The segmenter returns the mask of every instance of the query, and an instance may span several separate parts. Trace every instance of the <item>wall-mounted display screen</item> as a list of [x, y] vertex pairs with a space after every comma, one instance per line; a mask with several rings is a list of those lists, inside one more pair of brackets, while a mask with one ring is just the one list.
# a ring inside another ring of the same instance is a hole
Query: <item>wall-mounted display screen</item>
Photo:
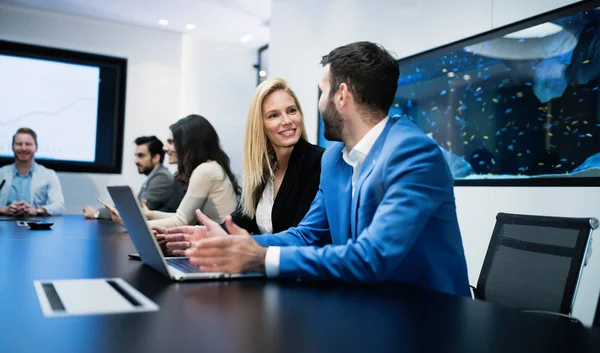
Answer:
[[13, 162], [12, 137], [20, 127], [32, 128], [38, 136], [38, 149], [35, 160], [58, 171], [110, 173], [119, 173], [121, 169], [125, 95], [126, 59], [9, 42], [0, 42], [0, 165]]
[[401, 75], [395, 101], [389, 115], [409, 116], [428, 134], [437, 141], [444, 154], [458, 185], [557, 185], [600, 185], [600, 11], [597, 0], [571, 6], [470, 39], [399, 61]]
[[[403, 116], [411, 119], [438, 143], [449, 165], [457, 185], [551, 186], [568, 185], [600, 185], [600, 1], [586, 1], [569, 6], [457, 42], [399, 60], [400, 74], [395, 100], [389, 112], [390, 116]], [[327, 146], [320, 128], [319, 143]]]

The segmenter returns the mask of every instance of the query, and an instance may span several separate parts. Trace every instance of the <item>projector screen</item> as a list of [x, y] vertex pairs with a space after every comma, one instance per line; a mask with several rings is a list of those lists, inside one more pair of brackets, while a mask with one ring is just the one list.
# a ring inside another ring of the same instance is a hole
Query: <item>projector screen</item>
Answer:
[[122, 59], [77, 52], [5, 42], [0, 42], [0, 146], [0, 165], [13, 162], [12, 138], [17, 129], [24, 127], [32, 128], [38, 135], [38, 150], [35, 157], [37, 161], [57, 171], [111, 173], [120, 173], [121, 167], [126, 60]]

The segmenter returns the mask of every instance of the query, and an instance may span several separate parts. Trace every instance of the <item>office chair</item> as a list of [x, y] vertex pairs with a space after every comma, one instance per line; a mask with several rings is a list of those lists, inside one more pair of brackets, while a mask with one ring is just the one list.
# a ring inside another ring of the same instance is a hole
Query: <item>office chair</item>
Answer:
[[485, 300], [525, 311], [563, 316], [575, 321], [570, 315], [575, 299], [582, 270], [591, 254], [591, 234], [598, 226], [598, 221], [594, 218], [571, 218], [538, 216], [498, 213], [495, 226], [478, 281], [477, 288], [473, 287], [475, 299]]
[[592, 324], [592, 327], [599, 329], [600, 329], [600, 297], [599, 295], [598, 302], [596, 307], [596, 311], [594, 320]]

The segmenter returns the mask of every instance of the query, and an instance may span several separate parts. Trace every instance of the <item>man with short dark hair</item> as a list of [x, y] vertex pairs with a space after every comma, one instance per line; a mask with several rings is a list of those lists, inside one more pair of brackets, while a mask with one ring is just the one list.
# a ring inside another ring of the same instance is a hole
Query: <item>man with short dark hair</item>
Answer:
[[[163, 164], [165, 152], [163, 149], [163, 143], [155, 136], [143, 136], [138, 138], [134, 141], [137, 146], [135, 153], [135, 162], [139, 173], [148, 176], [147, 180], [144, 182], [138, 195], [138, 200], [145, 200], [147, 207], [151, 210], [165, 209], [173, 194], [175, 181], [173, 176]], [[110, 214], [106, 208], [99, 210], [91, 206], [86, 206], [83, 210], [85, 218], [90, 219], [111, 219]]]
[[166, 237], [167, 247], [176, 255], [184, 254], [204, 272], [264, 272], [269, 277], [332, 280], [356, 283], [402, 282], [457, 295], [470, 296], [466, 262], [457, 218], [451, 173], [437, 144], [407, 118], [392, 118], [387, 115], [394, 98], [399, 74], [398, 63], [385, 49], [371, 42], [358, 42], [334, 49], [322, 59], [323, 75], [319, 85], [322, 91], [319, 103], [325, 129], [325, 137], [336, 142], [327, 149], [322, 158], [321, 184], [309, 211], [298, 226], [276, 234], [252, 236], [226, 219], [226, 227], [231, 235], [198, 211], [198, 217], [203, 226], [170, 229]]
[[15, 157], [15, 163], [0, 168], [0, 184], [4, 186], [0, 190], [0, 215], [19, 217], [36, 216], [54, 216], [61, 215], [64, 211], [64, 199], [59, 179], [54, 171], [36, 163], [34, 157], [38, 149], [37, 135], [32, 129], [23, 127], [17, 130], [12, 140], [12, 147]]

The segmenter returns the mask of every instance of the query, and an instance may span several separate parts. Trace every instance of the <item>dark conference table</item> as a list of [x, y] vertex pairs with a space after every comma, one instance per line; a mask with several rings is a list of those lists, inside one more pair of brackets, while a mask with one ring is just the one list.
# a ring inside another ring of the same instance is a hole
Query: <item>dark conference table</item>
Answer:
[[[334, 352], [338, 353], [355, 352], [511, 352], [600, 352], [600, 330], [583, 328], [560, 319], [522, 313], [492, 304], [433, 292], [406, 285], [382, 286], [354, 286], [339, 284], [271, 281], [252, 279], [222, 282], [201, 282], [173, 283], [140, 262], [127, 259], [127, 254], [135, 250], [124, 228], [106, 221], [85, 221], [82, 216], [66, 216], [49, 219], [55, 223], [52, 231], [35, 231], [19, 226], [13, 221], [0, 221], [0, 352], [211, 352]], [[51, 318], [43, 317], [33, 284], [33, 280], [121, 277], [160, 306], [160, 311], [148, 313]]]

